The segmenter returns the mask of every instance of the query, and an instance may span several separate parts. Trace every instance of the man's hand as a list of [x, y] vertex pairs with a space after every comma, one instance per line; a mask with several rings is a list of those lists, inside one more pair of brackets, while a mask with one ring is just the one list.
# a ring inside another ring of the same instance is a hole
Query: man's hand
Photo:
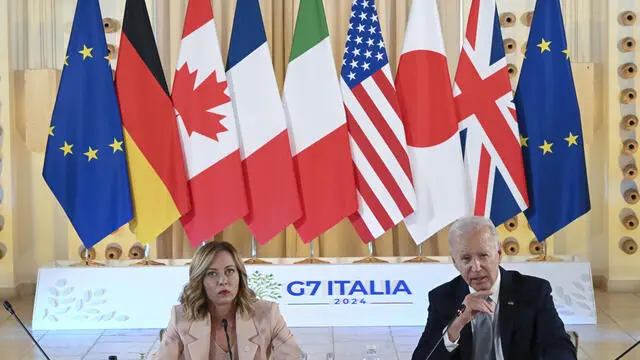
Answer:
[[473, 320], [478, 313], [482, 312], [493, 315], [495, 307], [493, 303], [484, 299], [493, 293], [489, 290], [484, 290], [466, 296], [463, 302], [466, 307], [465, 311], [454, 321], [447, 331], [449, 340], [453, 342], [457, 341], [464, 326]]

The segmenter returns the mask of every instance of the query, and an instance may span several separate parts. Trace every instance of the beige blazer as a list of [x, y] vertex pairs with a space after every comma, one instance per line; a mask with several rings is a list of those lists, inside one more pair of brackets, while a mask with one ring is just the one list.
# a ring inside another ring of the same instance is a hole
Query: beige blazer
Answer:
[[[237, 314], [236, 319], [237, 353], [233, 353], [234, 360], [299, 360], [301, 351], [292, 333], [287, 327], [276, 303], [258, 300], [255, 304], [255, 316], [245, 318]], [[185, 320], [182, 305], [175, 305], [172, 310], [171, 319], [163, 337], [157, 359], [162, 360], [208, 360], [210, 348], [211, 332], [211, 325], [209, 316], [202, 320], [191, 322]]]

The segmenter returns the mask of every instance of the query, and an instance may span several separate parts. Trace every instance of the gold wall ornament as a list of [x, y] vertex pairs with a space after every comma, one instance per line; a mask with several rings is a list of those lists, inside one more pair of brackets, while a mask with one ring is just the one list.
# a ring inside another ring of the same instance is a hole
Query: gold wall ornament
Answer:
[[635, 254], [638, 248], [638, 245], [634, 239], [627, 237], [626, 237], [622, 239], [620, 246], [621, 250], [625, 253], [629, 255]]
[[630, 79], [635, 77], [637, 73], [638, 69], [635, 63], [626, 63], [619, 66], [618, 71], [619, 76], [625, 79]]
[[144, 258], [144, 250], [143, 246], [138, 243], [132, 245], [128, 252], [128, 258], [132, 260], [139, 260]]
[[623, 142], [623, 152], [626, 154], [634, 154], [638, 149], [638, 144], [637, 140], [633, 139], [628, 139]]
[[634, 52], [636, 47], [636, 42], [634, 38], [630, 37], [626, 37], [621, 40], [619, 45], [622, 52]]
[[627, 89], [622, 90], [620, 94], [620, 99], [621, 103], [626, 104], [630, 104], [635, 102], [637, 98], [637, 92], [635, 89], [631, 88], [627, 88]]
[[121, 258], [122, 254], [122, 248], [119, 244], [115, 243], [108, 244], [105, 250], [105, 259], [112, 260], [118, 260]]
[[512, 64], [508, 64], [507, 67], [507, 68], [510, 78], [514, 78], [516, 77], [518, 73], [518, 69], [516, 65]]
[[637, 228], [638, 226], [638, 219], [636, 215], [635, 214], [631, 214], [626, 216], [625, 216], [622, 221], [624, 227], [628, 230], [633, 230]]
[[502, 245], [503, 251], [505, 255], [512, 256], [518, 255], [519, 251], [520, 251], [520, 247], [519, 243], [517, 239], [513, 237], [509, 237], [504, 240]]
[[6, 256], [7, 252], [7, 248], [5, 244], [1, 243], [0, 244], [0, 260], [1, 260]]
[[110, 60], [116, 59], [117, 57], [117, 53], [118, 49], [117, 46], [116, 46], [112, 44], [109, 44], [107, 45], [108, 55], [107, 55]]
[[622, 118], [622, 127], [626, 130], [631, 130], [637, 127], [638, 123], [638, 119], [636, 115], [630, 114], [626, 115]]
[[639, 194], [637, 189], [629, 189], [624, 192], [624, 199], [626, 203], [631, 204], [637, 204], [640, 199], [640, 194]]
[[517, 49], [517, 44], [515, 40], [511, 38], [510, 38], [503, 40], [503, 44], [505, 52], [505, 53], [509, 54], [514, 53]]
[[534, 238], [529, 244], [529, 250], [532, 255], [542, 255], [543, 253], [543, 244], [536, 239]]
[[93, 247], [87, 250], [82, 244], [79, 248], [78, 253], [82, 261], [69, 265], [72, 267], [102, 267], [106, 265], [95, 261], [96, 257], [96, 252]]
[[516, 216], [507, 220], [504, 224], [505, 229], [509, 231], [510, 232], [515, 231], [518, 227], [518, 221], [517, 216]]
[[623, 175], [626, 181], [627, 180], [633, 180], [637, 177], [638, 171], [636, 165], [632, 163], [625, 166], [623, 170]]
[[105, 33], [114, 33], [119, 31], [121, 27], [120, 21], [116, 19], [107, 17], [103, 18], [103, 24]]
[[[163, 266], [167, 264], [150, 259], [149, 256], [150, 244], [146, 243], [143, 248], [138, 242], [131, 247], [129, 258], [132, 259], [136, 259], [136, 256], [141, 256], [140, 261], [130, 265], [131, 266]], [[138, 255], [140, 250], [142, 250], [142, 255]], [[138, 247], [138, 249], [134, 248]]]
[[637, 16], [635, 12], [633, 11], [623, 11], [619, 16], [619, 23], [625, 26], [633, 26], [637, 20]]
[[516, 15], [510, 12], [505, 12], [500, 15], [500, 23], [503, 28], [507, 28], [512, 27], [514, 26], [516, 22]]
[[530, 27], [532, 23], [533, 15], [533, 11], [527, 11], [529, 12], [525, 12], [521, 17], [521, 20], [524, 25], [528, 27]]
[[[88, 252], [87, 252], [85, 247], [83, 246], [81, 246], [78, 252], [79, 255], [82, 260], [87, 261], [85, 260], [95, 260], [96, 258], [96, 252], [94, 248], [93, 247], [88, 249]], [[87, 253], [88, 255], [88, 259], [87, 258]]]

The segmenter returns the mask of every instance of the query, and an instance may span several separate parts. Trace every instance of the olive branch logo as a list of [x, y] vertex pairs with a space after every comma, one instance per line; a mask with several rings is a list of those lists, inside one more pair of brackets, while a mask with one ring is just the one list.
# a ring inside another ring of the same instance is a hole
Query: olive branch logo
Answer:
[[107, 291], [103, 288], [99, 289], [76, 289], [76, 287], [69, 285], [66, 279], [58, 279], [55, 284], [47, 289], [47, 302], [48, 306], [44, 309], [42, 319], [54, 322], [68, 320], [98, 322], [105, 322], [113, 320], [121, 322], [125, 322], [129, 320], [129, 316], [121, 315], [109, 308], [105, 295]]
[[258, 271], [256, 271], [249, 275], [248, 280], [248, 284], [249, 288], [255, 292], [257, 298], [261, 300], [267, 300], [276, 301], [281, 298], [281, 293], [282, 283], [277, 282], [274, 278], [273, 274], [264, 274]]

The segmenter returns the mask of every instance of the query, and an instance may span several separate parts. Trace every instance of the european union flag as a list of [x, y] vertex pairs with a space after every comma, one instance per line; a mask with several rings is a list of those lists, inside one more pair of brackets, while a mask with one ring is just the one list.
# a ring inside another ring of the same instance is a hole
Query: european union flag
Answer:
[[559, 0], [537, 0], [527, 47], [515, 99], [530, 202], [529, 208], [524, 212], [536, 236], [541, 242], [591, 209], [590, 205], [580, 113], [572, 73]]
[[98, 0], [78, 0], [56, 101], [49, 130], [43, 173], [44, 179], [63, 208], [86, 248], [90, 248], [111, 233], [130, 221], [133, 215], [127, 166], [124, 152], [122, 123], [113, 80]]

